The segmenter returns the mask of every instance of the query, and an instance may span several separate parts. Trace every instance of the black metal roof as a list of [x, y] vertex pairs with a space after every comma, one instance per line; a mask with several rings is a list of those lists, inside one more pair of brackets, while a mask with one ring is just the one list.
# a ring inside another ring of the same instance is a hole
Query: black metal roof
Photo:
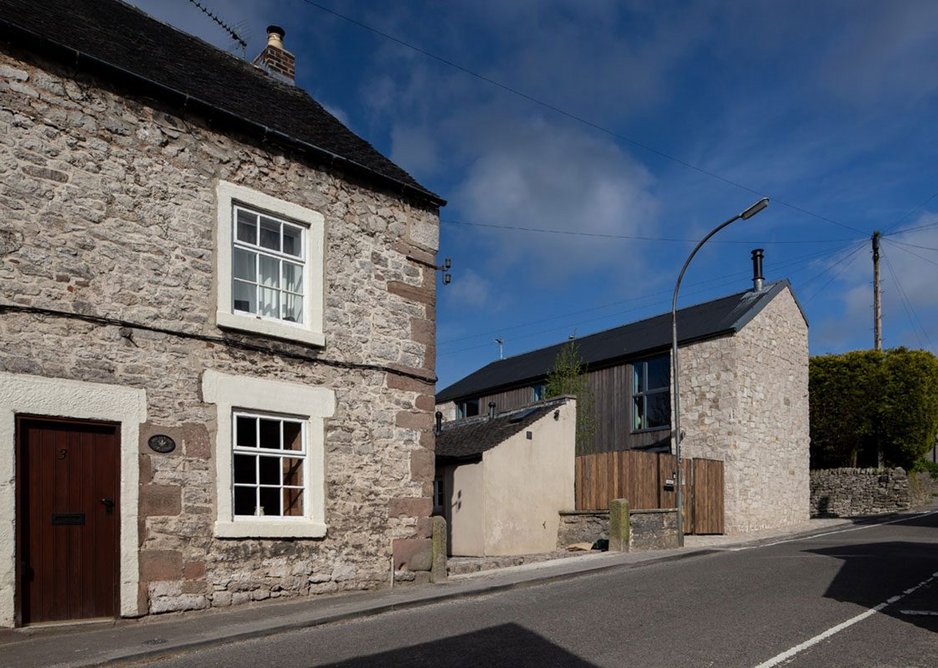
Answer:
[[[783, 290], [791, 286], [787, 279], [766, 285], [760, 292], [750, 290], [678, 310], [679, 345], [737, 332], [743, 327]], [[633, 358], [669, 348], [672, 340], [671, 317], [668, 313], [596, 333], [576, 340], [582, 362], [590, 369], [602, 368], [627, 358]], [[549, 372], [565, 342], [493, 362], [440, 391], [435, 398], [438, 403], [474, 397], [543, 379]]]
[[436, 456], [441, 462], [477, 459], [484, 452], [493, 448], [555, 410], [566, 402], [565, 396], [541, 402], [533, 406], [501, 413], [492, 418], [485, 416], [478, 416], [442, 423], [442, 431], [436, 435]]
[[446, 202], [423, 186], [336, 119], [302, 89], [274, 79], [251, 64], [153, 18], [118, 0], [0, 0], [0, 38], [27, 50], [39, 51], [65, 61], [69, 65], [102, 71], [112, 79], [136, 83], [156, 92], [159, 100], [191, 110], [201, 108], [220, 113], [229, 120], [252, 126], [264, 139], [283, 141], [389, 189], [441, 206]]

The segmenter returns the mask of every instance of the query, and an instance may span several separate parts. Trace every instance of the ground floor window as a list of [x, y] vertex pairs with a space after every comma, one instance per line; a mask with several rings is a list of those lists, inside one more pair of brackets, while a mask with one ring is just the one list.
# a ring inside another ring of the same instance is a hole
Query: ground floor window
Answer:
[[215, 448], [217, 492], [216, 499], [217, 518], [214, 527], [214, 536], [221, 538], [318, 538], [326, 535], [325, 494], [325, 420], [335, 413], [335, 395], [332, 390], [303, 383], [226, 374], [206, 369], [202, 379], [202, 392], [205, 402], [217, 405], [217, 428]]
[[302, 517], [304, 513], [306, 450], [304, 421], [299, 419], [241, 412], [235, 412], [233, 419], [233, 505], [235, 516], [265, 516]]

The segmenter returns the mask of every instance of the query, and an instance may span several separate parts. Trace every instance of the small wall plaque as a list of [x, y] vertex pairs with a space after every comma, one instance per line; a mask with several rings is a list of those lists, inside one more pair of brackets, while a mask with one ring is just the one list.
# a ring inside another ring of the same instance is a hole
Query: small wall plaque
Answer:
[[169, 436], [161, 434], [151, 436], [148, 440], [148, 445], [153, 451], [164, 454], [172, 452], [176, 446], [175, 441]]

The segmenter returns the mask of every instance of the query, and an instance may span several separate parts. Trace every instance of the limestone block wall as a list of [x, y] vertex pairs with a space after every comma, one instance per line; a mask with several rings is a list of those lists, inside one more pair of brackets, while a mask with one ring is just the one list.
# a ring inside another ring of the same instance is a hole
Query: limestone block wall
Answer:
[[895, 512], [930, 503], [936, 487], [935, 481], [927, 474], [907, 474], [903, 468], [883, 469], [838, 468], [832, 469], [813, 470], [810, 474], [810, 511], [812, 517], [850, 517]]
[[725, 525], [728, 535], [804, 522], [808, 517], [809, 488], [808, 369], [807, 326], [790, 290], [781, 292], [750, 322], [737, 334], [686, 346], [681, 349], [681, 381], [682, 427], [685, 432], [683, 456], [724, 460], [725, 476]]
[[[286, 149], [214, 130], [206, 119], [176, 113], [149, 99], [129, 97], [96, 78], [18, 53], [0, 53], [0, 220], [0, 300], [6, 306], [0, 309], [0, 371], [119, 385], [145, 389], [148, 420], [140, 429], [140, 614], [217, 606], [252, 600], [375, 587], [387, 582], [392, 553], [398, 570], [407, 571], [411, 558], [429, 551], [434, 463], [432, 430], [435, 356], [435, 273], [432, 267], [438, 242], [438, 211], [368, 187], [338, 172], [317, 167]], [[326, 536], [320, 540], [214, 539], [216, 412], [200, 395], [200, 378], [206, 370], [329, 388], [336, 394], [336, 412], [325, 424]], [[224, 331], [215, 326], [215, 267], [219, 249], [214, 248], [215, 188], [220, 178], [314, 210], [325, 216], [324, 349]], [[147, 435], [169, 433], [179, 444], [174, 452], [160, 456], [144, 446]]]
[[[677, 547], [677, 514], [675, 509], [629, 509], [629, 549], [638, 551], [647, 550], [668, 549]], [[610, 535], [610, 511], [577, 511], [560, 513], [561, 519], [558, 536], [558, 549], [564, 549], [573, 543], [594, 543], [598, 540], [608, 540]]]

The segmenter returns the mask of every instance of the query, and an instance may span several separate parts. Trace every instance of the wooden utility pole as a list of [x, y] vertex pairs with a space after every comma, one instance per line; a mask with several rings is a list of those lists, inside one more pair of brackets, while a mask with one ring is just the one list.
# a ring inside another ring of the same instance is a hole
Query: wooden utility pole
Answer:
[[879, 270], [880, 248], [880, 232], [875, 230], [872, 236], [873, 278], [873, 282], [874, 292], [873, 297], [874, 319], [874, 349], [881, 352], [883, 348], [882, 341], [882, 324], [881, 301], [880, 278]]
[[[879, 270], [880, 248], [880, 231], [874, 231], [872, 238], [873, 276], [873, 282], [874, 292], [873, 296], [874, 316], [874, 349], [882, 353], [882, 324], [881, 301], [880, 278]], [[878, 468], [882, 469], [884, 464], [882, 443], [878, 426], [876, 430], [877, 462]]]

